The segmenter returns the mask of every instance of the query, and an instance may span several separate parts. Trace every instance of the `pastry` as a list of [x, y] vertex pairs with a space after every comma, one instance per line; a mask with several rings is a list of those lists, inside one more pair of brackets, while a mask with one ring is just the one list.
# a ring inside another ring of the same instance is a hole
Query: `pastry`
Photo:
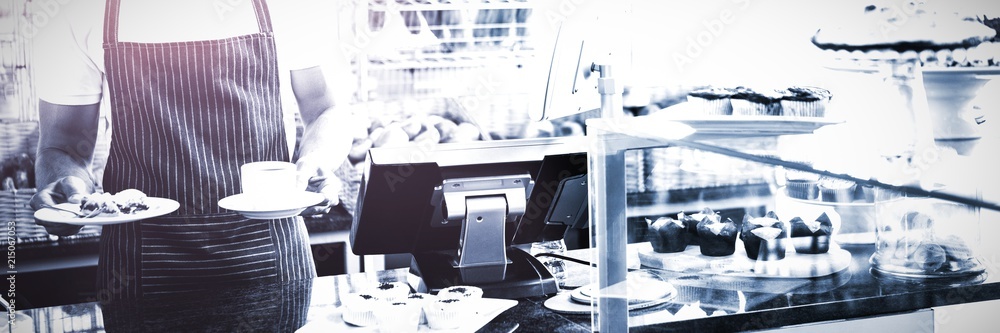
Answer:
[[415, 304], [421, 308], [421, 313], [420, 324], [426, 324], [427, 322], [426, 315], [423, 309], [424, 306], [432, 302], [437, 300], [437, 296], [425, 293], [412, 293], [407, 296], [406, 300]]
[[755, 260], [779, 260], [785, 258], [785, 240], [787, 237], [787, 233], [784, 223], [780, 221], [774, 212], [769, 212], [763, 217], [755, 218], [746, 213], [741, 229], [740, 238], [743, 242], [746, 253], [749, 258]]
[[735, 243], [738, 233], [736, 225], [732, 220], [728, 218], [724, 221], [721, 220], [721, 216], [717, 214], [705, 216], [697, 226], [698, 235], [700, 238], [700, 250], [703, 255], [714, 257], [732, 255], [735, 251]]
[[374, 313], [374, 309], [379, 303], [378, 299], [373, 295], [365, 293], [350, 293], [341, 299], [343, 310], [342, 317], [345, 322], [357, 326], [371, 326], [376, 324]]
[[778, 116], [782, 115], [780, 102], [782, 97], [780, 92], [773, 90], [758, 90], [742, 87], [738, 87], [730, 99], [733, 109], [732, 115], [745, 115], [754, 116], [771, 115]]
[[709, 208], [704, 208], [702, 212], [689, 215], [684, 214], [683, 212], [679, 213], [677, 219], [683, 223], [687, 232], [687, 245], [700, 245], [700, 239], [698, 236], [697, 226], [705, 216], [717, 214]]
[[439, 299], [425, 304], [423, 309], [427, 319], [427, 325], [433, 330], [452, 329], [456, 329], [460, 326], [462, 318], [469, 314], [471, 308], [467, 300], [452, 298], [446, 299]]
[[683, 222], [669, 217], [660, 217], [655, 222], [647, 218], [648, 230], [647, 237], [651, 244], [654, 251], [658, 253], [670, 253], [681, 252], [686, 249], [688, 236], [686, 228]]
[[832, 223], [826, 213], [823, 213], [813, 221], [805, 221], [799, 217], [794, 218], [790, 221], [791, 235], [791, 240], [794, 248], [797, 253], [808, 254], [819, 254], [828, 252], [833, 230]]
[[379, 332], [417, 332], [420, 325], [419, 321], [422, 308], [417, 303], [408, 301], [404, 297], [403, 299], [392, 301], [383, 301], [376, 305], [374, 311], [375, 319], [378, 325]]
[[852, 202], [854, 199], [856, 183], [850, 181], [832, 178], [822, 178], [817, 185], [819, 190], [821, 200], [825, 202], [836, 202], [845, 203]]
[[405, 299], [410, 292], [410, 288], [406, 283], [400, 282], [384, 282], [375, 287], [371, 291], [371, 293], [381, 300], [386, 301], [394, 301], [402, 299]]
[[880, 6], [870, 5], [857, 11], [857, 16], [842, 20], [835, 26], [821, 28], [813, 36], [812, 43], [819, 48], [835, 54], [834, 58], [857, 61], [882, 60], [913, 60], [929, 67], [949, 67], [982, 66], [996, 64], [1000, 57], [997, 52], [999, 46], [989, 41], [996, 39], [997, 31], [987, 25], [989, 19], [967, 18], [954, 13], [938, 12], [925, 7], [925, 3], [911, 4], [902, 8], [895, 6]]
[[80, 207], [81, 213], [89, 217], [113, 217], [122, 214], [134, 214], [151, 208], [144, 202], [147, 197], [142, 191], [134, 189], [127, 189], [112, 195], [109, 193], [94, 193], [86, 196], [81, 200]]
[[734, 90], [726, 88], [708, 87], [694, 90], [688, 93], [687, 97], [687, 101], [692, 104], [699, 113], [711, 115], [728, 115], [732, 114], [733, 109], [729, 98], [734, 94]]
[[843, 24], [819, 29], [812, 38], [813, 44], [822, 49], [866, 52], [875, 50], [880, 51], [893, 51], [901, 54], [908, 51], [918, 53], [924, 50], [930, 51], [963, 49], [976, 46], [996, 36], [996, 32], [982, 23], [964, 19], [958, 15], [929, 12], [920, 8], [915, 8], [912, 13], [906, 13], [895, 7], [881, 7], [869, 4], [853, 18], [842, 20]]
[[823, 117], [825, 114], [826, 107], [831, 99], [831, 93], [825, 89], [814, 87], [801, 87], [793, 86], [782, 91], [782, 96], [780, 100], [781, 110], [781, 115], [785, 116], [800, 117]]
[[438, 298], [443, 299], [457, 298], [462, 299], [475, 299], [483, 297], [483, 292], [481, 288], [473, 286], [451, 286], [442, 289], [437, 293]]

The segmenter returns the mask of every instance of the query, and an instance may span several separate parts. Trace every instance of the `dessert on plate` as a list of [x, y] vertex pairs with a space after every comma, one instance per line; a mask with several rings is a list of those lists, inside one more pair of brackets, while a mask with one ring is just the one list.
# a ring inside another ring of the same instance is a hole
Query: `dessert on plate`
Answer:
[[740, 234], [740, 238], [743, 242], [746, 253], [749, 258], [755, 260], [779, 260], [784, 258], [786, 249], [785, 240], [787, 237], [787, 233], [784, 223], [780, 221], [774, 212], [769, 212], [763, 217], [752, 217], [748, 214], [745, 214]]
[[809, 254], [819, 254], [828, 252], [831, 239], [833, 232], [833, 226], [831, 221], [825, 212], [812, 221], [806, 221], [799, 217], [795, 217], [790, 221], [791, 235], [791, 240], [796, 253]]
[[738, 233], [738, 229], [733, 221], [728, 218], [721, 220], [721, 216], [717, 214], [705, 216], [697, 226], [698, 235], [700, 238], [700, 250], [703, 255], [716, 257], [721, 256], [727, 256], [735, 253], [735, 243]]
[[648, 230], [647, 236], [655, 253], [674, 253], [684, 251], [688, 245], [687, 240], [689, 238], [686, 227], [683, 221], [674, 219], [669, 217], [660, 217], [655, 221], [647, 218]]

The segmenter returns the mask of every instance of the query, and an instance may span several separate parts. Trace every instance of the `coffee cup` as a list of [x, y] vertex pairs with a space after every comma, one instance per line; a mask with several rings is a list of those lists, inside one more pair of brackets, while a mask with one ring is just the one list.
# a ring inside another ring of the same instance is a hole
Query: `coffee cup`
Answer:
[[295, 164], [289, 162], [275, 161], [264, 161], [260, 162], [247, 163], [241, 166], [241, 184], [242, 192], [252, 197], [258, 197], [265, 196], [276, 198], [289, 193], [294, 193], [297, 189], [297, 169]]

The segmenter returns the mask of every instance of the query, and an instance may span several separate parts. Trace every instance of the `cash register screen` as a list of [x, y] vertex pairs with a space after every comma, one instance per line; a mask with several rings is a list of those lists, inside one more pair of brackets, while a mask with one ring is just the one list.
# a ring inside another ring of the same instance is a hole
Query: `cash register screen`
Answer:
[[[539, 261], [516, 245], [545, 240], [560, 240], [568, 226], [586, 227], [586, 176], [587, 160], [582, 137], [527, 139], [435, 145], [421, 148], [378, 148], [370, 150], [366, 163], [356, 212], [351, 229], [351, 245], [354, 253], [360, 255], [412, 253], [411, 272], [422, 278], [418, 291], [434, 293], [447, 286], [470, 285], [482, 287], [485, 297], [510, 299], [553, 294], [558, 291], [555, 279]], [[449, 194], [445, 189], [457, 185], [476, 188], [470, 192], [458, 192], [463, 199], [445, 199]], [[490, 217], [483, 220], [476, 219], [476, 215]]]

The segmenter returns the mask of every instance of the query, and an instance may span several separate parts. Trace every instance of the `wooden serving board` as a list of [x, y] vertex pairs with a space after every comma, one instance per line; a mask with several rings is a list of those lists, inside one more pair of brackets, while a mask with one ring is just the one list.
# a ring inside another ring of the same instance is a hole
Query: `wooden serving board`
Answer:
[[676, 272], [710, 275], [720, 275], [762, 278], [809, 278], [827, 276], [847, 269], [851, 262], [851, 253], [831, 242], [829, 252], [822, 254], [797, 254], [792, 246], [787, 246], [785, 259], [773, 261], [760, 261], [749, 259], [746, 255], [742, 241], [737, 238], [735, 254], [729, 256], [715, 257], [701, 255], [699, 246], [688, 246], [685, 251], [674, 253], [660, 253], [654, 252], [651, 245], [647, 243], [638, 244], [638, 254], [641, 265], [646, 267]]

